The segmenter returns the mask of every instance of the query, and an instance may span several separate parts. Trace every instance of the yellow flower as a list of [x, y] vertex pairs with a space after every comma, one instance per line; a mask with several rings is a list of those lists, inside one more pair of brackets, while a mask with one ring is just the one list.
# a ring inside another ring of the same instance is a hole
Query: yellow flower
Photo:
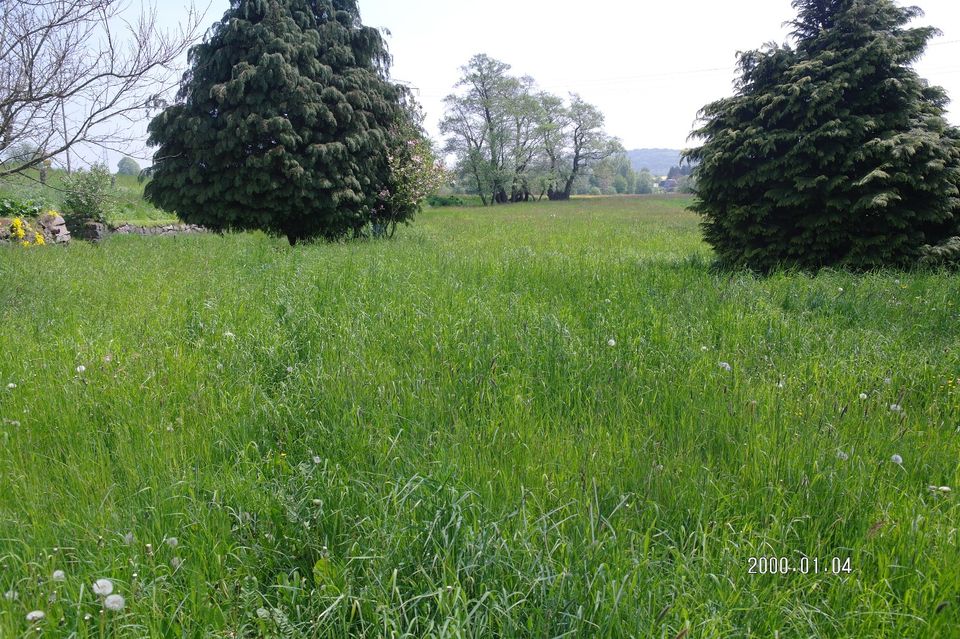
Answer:
[[39, 233], [35, 233], [34, 242], [36, 245], [41, 246], [45, 245], [45, 241], [41, 233], [37, 232]]
[[21, 246], [25, 247], [29, 247], [30, 245], [29, 241], [22, 241], [21, 244]]

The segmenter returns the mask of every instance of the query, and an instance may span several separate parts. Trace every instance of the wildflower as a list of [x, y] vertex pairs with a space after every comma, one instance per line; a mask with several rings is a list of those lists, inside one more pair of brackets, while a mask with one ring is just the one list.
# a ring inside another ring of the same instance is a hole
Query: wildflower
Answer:
[[725, 362], [721, 362], [719, 365], [720, 368], [727, 372], [732, 372], [732, 367], [729, 363]]
[[286, 370], [288, 374], [292, 374], [294, 372], [294, 368], [292, 366], [288, 366]]
[[14, 601], [18, 600], [19, 596], [17, 591], [10, 590], [4, 593], [4, 598], [9, 601]]
[[120, 595], [114, 594], [105, 598], [103, 606], [107, 610], [117, 612], [121, 611], [125, 605], [125, 599]]
[[701, 346], [701, 350], [702, 352], [706, 352], [710, 349], [708, 347], [704, 345], [705, 346]]
[[45, 242], [44, 238], [41, 233], [37, 232], [34, 236], [34, 244], [38, 246], [44, 246]]
[[27, 614], [26, 617], [27, 622], [31, 623], [35, 623], [43, 620], [46, 616], [44, 612], [40, 610], [34, 610]]
[[77, 365], [76, 371], [78, 374], [82, 374], [84, 373], [86, 369], [85, 366], [81, 365], [79, 365], [78, 367]]
[[845, 292], [844, 291], [844, 290], [841, 286], [839, 289], [838, 287], [838, 292], [841, 293]]
[[614, 347], [616, 346], [616, 342], [615, 339], [609, 339], [607, 343], [609, 347]]
[[898, 465], [902, 465], [903, 463], [903, 458], [898, 454], [894, 454], [891, 458], [892, 462]]
[[132, 532], [128, 532], [128, 533], [124, 535], [123, 540], [126, 545], [131, 545], [135, 542], [135, 537], [133, 533]]
[[14, 383], [10, 383], [6, 386], [9, 390], [13, 390], [17, 388], [17, 385]]
[[99, 596], [105, 597], [111, 594], [113, 590], [113, 583], [108, 579], [98, 579], [93, 585], [93, 593]]
[[166, 538], [165, 543], [171, 548], [175, 548], [177, 547], [179, 543], [177, 538], [176, 537]]
[[312, 460], [315, 465], [319, 465], [321, 462], [322, 461], [320, 456], [313, 456]]
[[902, 406], [901, 406], [897, 404], [891, 404], [890, 407], [891, 412], [899, 413], [903, 411]]
[[55, 570], [52, 575], [52, 580], [60, 582], [66, 581], [66, 576], [64, 570]]
[[889, 377], [888, 377], [883, 380], [883, 381], [885, 385], [891, 385], [892, 383], [892, 379]]
[[859, 398], [861, 400], [866, 400], [868, 399], [868, 395], [865, 393], [860, 393]]
[[952, 489], [948, 486], [941, 486], [938, 491], [944, 494], [948, 494], [952, 492]]
[[843, 451], [838, 449], [837, 454], [837, 458], [841, 461], [846, 461], [849, 459], [849, 455]]

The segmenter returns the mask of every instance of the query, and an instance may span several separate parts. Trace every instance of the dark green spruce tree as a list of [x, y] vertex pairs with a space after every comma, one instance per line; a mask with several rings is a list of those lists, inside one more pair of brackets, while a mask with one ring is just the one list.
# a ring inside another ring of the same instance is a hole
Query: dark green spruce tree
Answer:
[[207, 40], [190, 50], [190, 69], [184, 76], [176, 104], [161, 112], [149, 125], [150, 143], [156, 147], [152, 181], [146, 186], [146, 197], [159, 207], [177, 213], [183, 220], [216, 229], [258, 229], [285, 236], [293, 243], [315, 237], [332, 239], [359, 232], [370, 220], [370, 212], [389, 177], [387, 158], [390, 131], [402, 115], [399, 88], [388, 81], [389, 55], [378, 31], [362, 25], [355, 0], [234, 0]]
[[705, 236], [723, 265], [767, 271], [779, 267], [815, 268], [834, 266], [859, 270], [917, 263], [925, 245], [940, 245], [959, 234], [960, 133], [943, 118], [948, 98], [942, 89], [929, 86], [912, 68], [937, 30], [907, 26], [922, 11], [898, 6], [891, 0], [793, 0], [799, 15], [793, 25], [794, 46], [771, 46], [739, 55], [740, 75], [735, 96], [707, 105], [701, 112], [702, 127], [693, 133], [703, 144], [685, 154], [696, 164], [697, 196], [695, 208], [703, 217]]

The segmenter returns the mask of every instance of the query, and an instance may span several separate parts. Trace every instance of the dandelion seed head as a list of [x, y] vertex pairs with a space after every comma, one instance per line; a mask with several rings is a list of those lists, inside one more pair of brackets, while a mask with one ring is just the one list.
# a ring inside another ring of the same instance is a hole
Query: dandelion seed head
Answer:
[[292, 366], [288, 366], [286, 369], [286, 370], [288, 374], [292, 374], [294, 372], [294, 368]]
[[613, 338], [609, 339], [607, 343], [609, 347], [615, 347], [617, 343]]
[[40, 610], [35, 610], [28, 613], [26, 617], [27, 622], [31, 623], [35, 623], [43, 620], [46, 616], [44, 612]]
[[113, 592], [113, 584], [111, 580], [103, 578], [105, 579], [98, 579], [93, 585], [93, 593], [104, 598]]
[[106, 610], [117, 612], [122, 611], [125, 605], [125, 600], [123, 596], [117, 594], [113, 594], [106, 597], [103, 605]]
[[165, 542], [170, 548], [174, 548], [178, 547], [179, 543], [178, 539], [175, 537], [170, 537], [165, 540]]
[[898, 465], [902, 465], [903, 463], [903, 458], [898, 454], [894, 454], [891, 458], [892, 462]]
[[17, 384], [13, 383], [9, 383], [7, 386], [7, 389], [12, 390], [16, 389], [17, 388]]
[[940, 487], [939, 488], [939, 492], [946, 494], [952, 493], [952, 489], [948, 486], [942, 486]]
[[83, 374], [86, 370], [85, 366], [81, 365], [79, 365], [78, 367], [77, 365], [76, 372], [79, 374]]
[[867, 400], [868, 398], [868, 397], [867, 393], [860, 393], [859, 398], [861, 400]]
[[845, 452], [841, 450], [837, 450], [837, 458], [842, 461], [846, 461], [849, 459], [849, 455]]
[[897, 404], [891, 404], [890, 407], [890, 411], [892, 412], [899, 413], [903, 411], [902, 406], [901, 406]]
[[892, 379], [889, 377], [883, 379], [883, 381], [885, 385], [891, 385], [892, 383]]
[[60, 582], [66, 581], [66, 573], [62, 570], [55, 570], [52, 575], [52, 580]]
[[18, 592], [13, 590], [9, 590], [4, 593], [4, 598], [9, 601], [14, 601], [18, 600], [19, 596]]
[[315, 465], [319, 465], [321, 462], [322, 461], [320, 456], [314, 456], [313, 455], [312, 460]]
[[727, 372], [732, 372], [733, 369], [731, 365], [727, 362], [721, 362], [719, 365], [720, 368]]
[[127, 533], [126, 533], [123, 538], [124, 543], [127, 545], [132, 545], [135, 541], [135, 537], [132, 531]]
[[173, 557], [170, 561], [170, 565], [174, 570], [178, 570], [182, 565], [182, 560], [178, 557]]

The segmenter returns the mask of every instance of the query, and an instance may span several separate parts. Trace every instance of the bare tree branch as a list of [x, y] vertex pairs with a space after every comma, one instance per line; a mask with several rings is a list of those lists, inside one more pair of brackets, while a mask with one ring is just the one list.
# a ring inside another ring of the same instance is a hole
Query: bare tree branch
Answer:
[[[23, 172], [54, 159], [79, 145], [118, 151], [131, 142], [131, 124], [148, 117], [151, 109], [164, 105], [163, 97], [176, 87], [180, 75], [176, 66], [181, 56], [200, 38], [203, 15], [191, 7], [185, 20], [174, 34], [163, 30], [158, 26], [156, 6], [147, 4], [134, 22], [125, 19], [129, 6], [126, 0], [0, 0], [3, 11], [0, 20], [0, 177]], [[14, 146], [38, 149], [26, 158], [8, 151]]]

